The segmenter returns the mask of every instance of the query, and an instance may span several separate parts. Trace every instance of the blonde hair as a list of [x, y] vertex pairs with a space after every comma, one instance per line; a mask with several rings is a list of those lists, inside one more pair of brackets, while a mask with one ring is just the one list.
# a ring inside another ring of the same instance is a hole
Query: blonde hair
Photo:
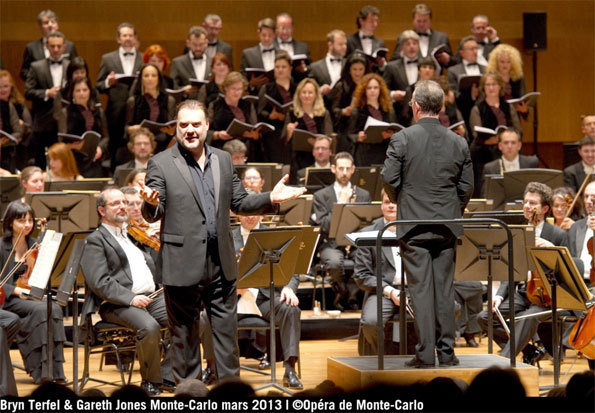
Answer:
[[9, 97], [9, 101], [14, 104], [15, 103], [24, 104], [25, 100], [23, 96], [16, 87], [14, 80], [10, 72], [6, 70], [0, 70], [0, 78], [5, 77], [7, 78], [11, 86], [11, 91]]
[[500, 44], [490, 53], [487, 67], [486, 68], [486, 72], [498, 72], [498, 57], [502, 55], [508, 55], [511, 61], [511, 65], [510, 76], [511, 80], [516, 81], [523, 77], [522, 60], [520, 53], [516, 48], [510, 45], [506, 44]]
[[362, 79], [356, 88], [353, 94], [353, 98], [355, 107], [360, 108], [367, 104], [366, 89], [371, 80], [375, 80], [379, 83], [380, 92], [378, 98], [379, 105], [384, 112], [389, 112], [391, 105], [390, 95], [386, 83], [382, 77], [375, 73], [368, 73], [362, 77]]
[[293, 108], [294, 114], [299, 118], [303, 118], [304, 112], [299, 96], [303, 88], [308, 84], [312, 84], [315, 89], [315, 95], [316, 95], [313, 106], [313, 116], [323, 116], [326, 111], [323, 100], [318, 83], [314, 79], [310, 78], [305, 78], [297, 85], [295, 93], [293, 99]]
[[53, 145], [49, 148], [48, 153], [49, 157], [51, 158], [60, 160], [62, 164], [62, 169], [60, 172], [60, 176], [70, 178], [74, 180], [80, 175], [74, 156], [70, 148], [64, 143], [60, 142]]

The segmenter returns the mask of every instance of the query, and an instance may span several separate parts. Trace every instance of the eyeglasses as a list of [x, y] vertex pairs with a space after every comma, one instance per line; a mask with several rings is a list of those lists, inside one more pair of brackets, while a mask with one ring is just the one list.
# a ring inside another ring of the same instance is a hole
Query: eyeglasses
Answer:
[[243, 180], [246, 181], [259, 181], [263, 178], [257, 177], [244, 177]]
[[118, 207], [122, 205], [127, 206], [128, 206], [129, 202], [125, 200], [123, 201], [117, 200], [119, 201], [114, 201], [110, 203], [106, 203], [106, 206], [113, 207]]

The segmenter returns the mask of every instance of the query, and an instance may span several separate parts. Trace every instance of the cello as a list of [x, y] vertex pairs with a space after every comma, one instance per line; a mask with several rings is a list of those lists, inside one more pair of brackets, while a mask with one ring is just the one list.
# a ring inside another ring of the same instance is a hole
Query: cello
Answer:
[[587, 358], [591, 360], [595, 360], [595, 306], [592, 306], [574, 325], [570, 333], [569, 340], [569, 344], [577, 350], [581, 352]]

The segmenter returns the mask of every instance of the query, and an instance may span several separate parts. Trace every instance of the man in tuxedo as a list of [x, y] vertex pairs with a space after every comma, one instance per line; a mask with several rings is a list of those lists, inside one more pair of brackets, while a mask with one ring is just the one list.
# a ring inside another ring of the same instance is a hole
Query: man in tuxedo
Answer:
[[149, 297], [156, 289], [156, 284], [158, 280], [157, 269], [147, 247], [129, 238], [126, 229], [126, 224], [129, 219], [127, 211], [128, 202], [122, 192], [116, 188], [108, 188], [101, 192], [97, 200], [97, 212], [101, 220], [99, 228], [87, 237], [87, 241], [81, 261], [81, 266], [90, 294], [84, 302], [83, 316], [98, 310], [103, 320], [135, 329], [137, 336], [136, 346], [142, 380], [141, 385], [150, 395], [159, 395], [162, 389], [170, 390], [174, 386], [171, 368], [171, 346], [167, 347], [162, 363], [160, 356], [161, 329], [167, 326], [168, 322], [163, 295], [153, 298]]
[[564, 185], [572, 188], [576, 193], [589, 173], [589, 176], [595, 172], [595, 137], [591, 137], [587, 135], [578, 143], [578, 153], [582, 160], [564, 169]]
[[132, 83], [130, 80], [116, 80], [116, 74], [132, 76], [137, 74], [142, 64], [142, 55], [136, 51], [136, 29], [131, 23], [123, 22], [117, 28], [117, 42], [120, 48], [102, 56], [96, 87], [100, 93], [107, 94], [108, 98], [106, 110], [110, 139], [108, 147], [111, 155], [111, 170], [126, 156], [124, 152], [126, 144], [125, 134], [126, 104], [129, 94], [129, 90]]
[[130, 137], [127, 146], [128, 150], [133, 154], [134, 158], [127, 162], [119, 165], [115, 168], [114, 177], [118, 177], [121, 170], [130, 169], [147, 169], [148, 161], [156, 149], [156, 141], [153, 133], [148, 129], [143, 127], [136, 129], [130, 133]]
[[277, 48], [275, 45], [275, 34], [276, 24], [274, 20], [270, 18], [264, 18], [258, 22], [258, 27], [257, 31], [260, 41], [258, 45], [242, 50], [241, 72], [249, 81], [251, 89], [254, 92], [261, 86], [269, 82], [269, 77], [265, 74], [255, 75], [247, 73], [246, 69], [254, 68], [263, 69], [267, 72], [274, 70], [274, 61]]
[[[535, 243], [536, 247], [569, 246], [566, 231], [546, 222], [545, 217], [552, 206], [552, 191], [547, 185], [531, 181], [525, 188], [523, 199], [523, 212], [525, 217], [535, 228]], [[547, 308], [531, 303], [527, 297], [526, 283], [520, 283], [515, 292], [514, 303], [515, 307], [511, 314], [508, 296], [508, 290], [509, 282], [502, 282], [492, 302], [492, 310], [499, 308], [504, 318], [508, 318], [512, 315], [518, 316], [532, 314], [546, 310]], [[545, 355], [545, 349], [539, 343], [537, 348], [527, 343], [535, 336], [539, 323], [550, 316], [546, 314], [541, 316], [526, 318], [518, 321], [515, 325], [515, 344], [516, 354], [523, 350], [524, 362], [533, 364]], [[510, 343], [505, 331], [498, 319], [494, 317], [494, 340], [503, 348], [500, 354], [504, 357], [510, 357]], [[478, 317], [478, 322], [484, 331], [487, 331], [488, 310], [483, 310]]]
[[311, 225], [320, 225], [321, 239], [319, 246], [320, 260], [329, 272], [332, 279], [331, 283], [335, 292], [334, 305], [337, 309], [345, 309], [342, 302], [345, 297], [350, 308], [356, 310], [358, 288], [345, 271], [344, 264], [345, 260], [350, 258], [345, 248], [339, 247], [334, 239], [330, 239], [329, 235], [333, 205], [337, 203], [365, 202], [372, 202], [369, 192], [362, 188], [353, 186], [350, 180], [355, 170], [353, 157], [347, 152], [338, 152], [331, 162], [331, 169], [335, 176], [335, 183], [319, 190], [314, 194], [313, 211], [311, 219]]
[[[332, 153], [331, 146], [331, 138], [325, 135], [321, 135], [316, 137], [312, 152], [315, 162], [311, 167], [320, 168], [331, 168], [331, 157]], [[307, 167], [302, 169], [298, 170], [298, 180], [301, 181], [305, 179], [306, 171]]]
[[470, 130], [469, 123], [469, 118], [470, 112], [476, 101], [479, 94], [478, 82], [473, 84], [471, 88], [460, 90], [458, 85], [460, 77], [464, 75], [474, 75], [481, 76], [485, 71], [485, 66], [478, 64], [477, 59], [478, 46], [476, 41], [472, 35], [462, 38], [459, 44], [459, 53], [462, 59], [460, 63], [452, 66], [447, 69], [447, 78], [451, 89], [455, 95], [456, 103], [467, 125], [467, 130]]
[[328, 50], [326, 56], [310, 65], [310, 77], [314, 78], [320, 86], [320, 90], [323, 96], [328, 96], [334, 86], [340, 78], [345, 61], [345, 56], [347, 48], [347, 39], [345, 33], [341, 30], [335, 29], [327, 34], [327, 44]]
[[178, 89], [190, 84], [190, 79], [193, 78], [202, 81], [207, 81], [210, 74], [211, 58], [205, 52], [208, 46], [208, 33], [202, 26], [191, 26], [188, 32], [186, 43], [188, 52], [173, 59], [171, 69], [171, 76], [174, 81], [174, 87]]
[[[436, 46], [444, 45], [444, 51], [436, 55], [436, 58], [443, 68], [451, 65], [450, 59], [452, 55], [448, 34], [431, 29], [432, 21], [432, 11], [426, 4], [417, 4], [412, 11], [412, 20], [413, 29], [420, 37], [420, 53], [422, 57], [429, 56]], [[395, 49], [391, 60], [397, 58]]]
[[[355, 261], [354, 278], [359, 288], [366, 292], [362, 309], [361, 324], [363, 336], [373, 355], [378, 353], [377, 304], [376, 251], [376, 247], [358, 247], [355, 253]], [[399, 289], [394, 287], [401, 284], [401, 261], [399, 247], [382, 247], [383, 256], [382, 263], [382, 283], [383, 287], [382, 296], [382, 320], [384, 325], [397, 313], [400, 302]], [[396, 220], [397, 210], [396, 204], [390, 201], [383, 188], [381, 206], [383, 217], [374, 221], [373, 225], [363, 228], [362, 231], [381, 231], [388, 222]], [[391, 226], [388, 231], [395, 231], [397, 227]]]
[[213, 56], [217, 53], [223, 53], [228, 57], [233, 71], [233, 54], [231, 45], [218, 38], [219, 34], [223, 27], [222, 20], [220, 16], [216, 14], [209, 14], [203, 19], [202, 27], [206, 30], [207, 34], [208, 45], [205, 52], [208, 58], [212, 60]]
[[[378, 48], [385, 48], [384, 40], [378, 38], [374, 35], [379, 23], [379, 16], [380, 12], [378, 8], [370, 5], [365, 5], [358, 13], [356, 17], [356, 23], [359, 31], [347, 37], [347, 51], [346, 55], [350, 55], [356, 50], [363, 51], [366, 55], [371, 56]], [[386, 65], [386, 54], [382, 54], [376, 58], [373, 65], [373, 70], [381, 73]]]
[[10, 355], [10, 344], [15, 340], [20, 328], [20, 318], [17, 314], [4, 310], [0, 309], [0, 397], [13, 396], [18, 398], [18, 393], [11, 360]]
[[[417, 84], [412, 97], [413, 116], [416, 124], [399, 132], [391, 138], [382, 174], [384, 185], [390, 200], [398, 205], [398, 219], [449, 219], [460, 218], [473, 191], [473, 172], [469, 149], [466, 142], [453, 132], [441, 126], [438, 117], [444, 103], [444, 93], [440, 85], [433, 81], [422, 81]], [[435, 352], [441, 366], [451, 366], [459, 363], [454, 353], [455, 318], [454, 309], [454, 255], [457, 236], [463, 233], [462, 225], [447, 224], [443, 225], [398, 225], [397, 234], [404, 263], [415, 316], [415, 326], [419, 341], [416, 347], [416, 356], [405, 364], [410, 367], [423, 368], [435, 368]]]
[[290, 14], [285, 12], [277, 15], [276, 18], [276, 29], [275, 27], [276, 37], [274, 42], [276, 49], [285, 50], [293, 58], [297, 55], [304, 55], [307, 57], [295, 60], [293, 61], [293, 77], [295, 82], [298, 83], [308, 74], [308, 66], [310, 63], [310, 52], [307, 43], [293, 39], [293, 19]]
[[57, 134], [58, 126], [54, 114], [54, 99], [66, 80], [66, 70], [70, 61], [62, 58], [65, 42], [65, 37], [61, 32], [55, 31], [47, 36], [46, 47], [49, 52], [49, 57], [33, 62], [27, 73], [27, 78], [25, 88], [25, 97], [32, 102], [31, 112], [33, 119], [32, 131], [36, 165], [45, 170], [46, 164], [45, 149], [57, 141]]
[[[35, 61], [49, 58], [50, 56], [49, 50], [46, 45], [48, 37], [53, 32], [59, 31], [58, 16], [51, 10], [43, 10], [38, 14], [37, 19], [39, 29], [42, 35], [41, 39], [28, 43], [26, 46], [23, 57], [23, 61], [20, 72], [20, 76], [23, 80], [27, 80], [27, 75], [31, 64]], [[70, 60], [78, 55], [77, 54], [74, 44], [70, 41], [66, 39], [62, 57]]]
[[400, 50], [399, 55], [399, 59], [393, 60], [386, 65], [383, 76], [389, 90], [393, 104], [395, 113], [399, 114], [403, 111], [402, 104], [405, 97], [408, 86], [413, 85], [417, 80], [418, 76], [419, 36], [412, 30], [407, 30], [400, 34], [395, 51]]
[[473, 17], [471, 25], [471, 31], [478, 45], [478, 53], [477, 62], [487, 67], [489, 55], [494, 48], [501, 43], [496, 30], [494, 27], [490, 26], [488, 16], [483, 14], [479, 14]]
[[284, 185], [289, 176], [284, 176], [271, 192], [248, 195], [233, 169], [230, 155], [205, 143], [209, 124], [203, 105], [196, 100], [186, 100], [178, 107], [175, 145], [149, 159], [146, 181], [141, 194], [144, 200], [143, 214], [149, 223], [162, 219], [161, 242], [158, 264], [163, 280], [173, 351], [173, 371], [176, 382], [201, 376], [199, 340], [199, 323], [200, 309], [204, 305], [212, 327], [216, 366], [219, 377], [236, 376], [239, 372], [236, 311], [237, 303], [236, 284], [237, 270], [229, 217], [230, 208], [236, 214], [262, 214], [275, 211], [277, 203], [296, 198], [305, 192], [305, 188], [291, 188]]
[[578, 258], [584, 263], [584, 277], [586, 283], [590, 278], [590, 273], [592, 265], [592, 256], [588, 251], [587, 244], [588, 240], [593, 237], [595, 226], [595, 216], [592, 215], [595, 210], [595, 182], [590, 182], [584, 189], [583, 197], [585, 208], [587, 213], [586, 217], [575, 222], [570, 229], [568, 233], [569, 245], [571, 256]]

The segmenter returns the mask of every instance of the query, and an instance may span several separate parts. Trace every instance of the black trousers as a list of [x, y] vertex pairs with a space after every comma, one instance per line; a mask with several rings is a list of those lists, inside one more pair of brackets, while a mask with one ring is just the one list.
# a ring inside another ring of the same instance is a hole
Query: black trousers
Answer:
[[9, 349], [10, 349], [10, 343], [16, 339], [17, 334], [20, 329], [20, 319], [18, 315], [4, 310], [0, 310], [0, 397], [9, 396], [18, 396]]

